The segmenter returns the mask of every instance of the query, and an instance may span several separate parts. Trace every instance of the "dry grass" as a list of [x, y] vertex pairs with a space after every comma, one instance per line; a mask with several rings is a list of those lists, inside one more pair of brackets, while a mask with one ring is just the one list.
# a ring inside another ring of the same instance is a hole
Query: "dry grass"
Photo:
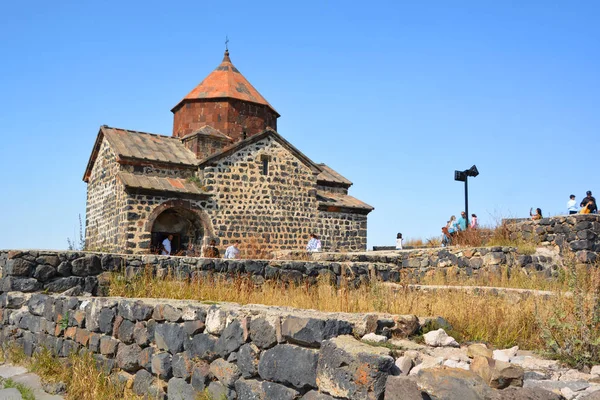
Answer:
[[22, 349], [13, 345], [5, 348], [2, 352], [5, 360], [18, 365], [22, 365], [38, 375], [46, 382], [65, 382], [67, 389], [66, 400], [113, 400], [117, 399], [132, 400], [140, 400], [144, 398], [136, 395], [130, 390], [126, 388], [104, 372], [97, 366], [92, 354], [88, 352], [73, 354], [66, 359], [61, 360], [54, 356], [48, 350], [43, 349], [30, 358], [26, 356]]
[[227, 279], [214, 276], [206, 279], [184, 282], [172, 278], [160, 279], [153, 278], [150, 272], [128, 282], [120, 275], [113, 275], [110, 287], [110, 296], [186, 299], [215, 302], [234, 302], [242, 304], [261, 304], [287, 306], [333, 312], [378, 312], [395, 314], [440, 315], [447, 319], [461, 335], [463, 340], [482, 340], [501, 347], [517, 344], [524, 348], [539, 348], [539, 331], [534, 324], [536, 304], [533, 299], [517, 301], [495, 296], [476, 295], [460, 291], [446, 291], [433, 294], [406, 289], [396, 290], [380, 284], [374, 284], [354, 289], [346, 287], [336, 288], [324, 282], [313, 285], [288, 286], [269, 281], [259, 287], [255, 286], [250, 279], [244, 278]]

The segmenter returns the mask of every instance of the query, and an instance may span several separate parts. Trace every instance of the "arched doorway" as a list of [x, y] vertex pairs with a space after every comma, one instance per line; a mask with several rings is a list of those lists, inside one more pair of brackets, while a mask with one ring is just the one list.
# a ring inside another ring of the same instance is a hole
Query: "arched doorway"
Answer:
[[188, 249], [201, 249], [203, 239], [205, 234], [202, 222], [198, 214], [191, 210], [180, 207], [170, 207], [159, 213], [153, 221], [151, 229], [151, 244], [152, 252], [158, 252], [160, 243], [170, 234], [173, 234], [172, 249], [172, 255], [184, 255], [188, 253]]

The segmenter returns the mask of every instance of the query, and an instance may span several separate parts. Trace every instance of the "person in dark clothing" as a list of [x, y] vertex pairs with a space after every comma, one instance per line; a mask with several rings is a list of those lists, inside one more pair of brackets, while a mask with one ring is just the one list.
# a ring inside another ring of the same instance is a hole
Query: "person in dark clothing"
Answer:
[[203, 256], [207, 258], [219, 258], [220, 254], [218, 249], [216, 246], [216, 242], [213, 238], [213, 240], [211, 240], [209, 246], [208, 246], [204, 249], [204, 253]]
[[597, 213], [597, 206], [596, 199], [592, 196], [592, 192], [587, 190], [586, 194], [586, 198], [585, 196], [580, 204], [580, 207], [586, 207], [588, 203], [592, 202], [593, 203], [590, 209], [592, 213]]

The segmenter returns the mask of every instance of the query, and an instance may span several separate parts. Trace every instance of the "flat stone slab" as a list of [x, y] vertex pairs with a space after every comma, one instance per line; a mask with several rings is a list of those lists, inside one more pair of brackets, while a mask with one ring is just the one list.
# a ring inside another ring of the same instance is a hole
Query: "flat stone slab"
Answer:
[[531, 388], [536, 387], [544, 389], [551, 391], [556, 390], [560, 390], [564, 388], [568, 388], [575, 392], [581, 391], [586, 389], [590, 386], [590, 382], [579, 380], [581, 381], [565, 381], [543, 380], [525, 380], [523, 386], [523, 387], [527, 388]]
[[23, 374], [27, 373], [27, 369], [23, 367], [19, 366], [15, 366], [8, 364], [4, 365], [0, 365], [0, 377], [5, 378], [11, 378], [14, 376]]
[[7, 389], [4, 389], [0, 390], [0, 400], [22, 400], [22, 397], [19, 391], [15, 388], [11, 388]]

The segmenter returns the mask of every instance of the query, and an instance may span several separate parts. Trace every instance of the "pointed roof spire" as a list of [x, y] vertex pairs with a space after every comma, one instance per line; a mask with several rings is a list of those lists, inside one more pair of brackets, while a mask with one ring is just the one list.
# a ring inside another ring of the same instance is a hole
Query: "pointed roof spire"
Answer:
[[226, 48], [223, 59], [220, 65], [214, 70], [197, 86], [189, 93], [174, 107], [172, 111], [179, 107], [181, 103], [187, 100], [225, 98], [230, 98], [268, 106], [272, 110], [279, 116], [279, 114], [269, 103], [250, 83], [231, 62], [227, 45], [228, 40], [226, 40]]

